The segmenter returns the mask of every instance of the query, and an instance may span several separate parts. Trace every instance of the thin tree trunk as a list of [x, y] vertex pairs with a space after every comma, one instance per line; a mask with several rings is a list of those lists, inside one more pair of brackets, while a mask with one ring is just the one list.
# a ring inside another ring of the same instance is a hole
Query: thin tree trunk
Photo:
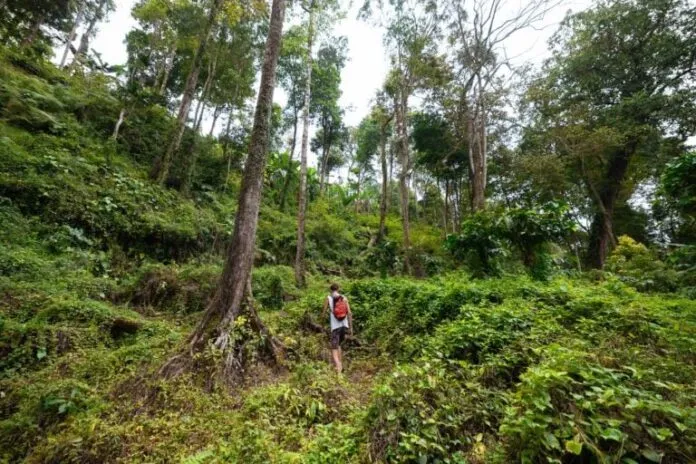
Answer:
[[195, 53], [192, 64], [192, 68], [188, 76], [182, 100], [177, 117], [176, 125], [172, 139], [163, 156], [157, 159], [152, 169], [151, 176], [156, 179], [158, 183], [164, 184], [168, 177], [172, 159], [175, 152], [178, 150], [184, 133], [186, 121], [192, 101], [197, 82], [201, 64], [207, 45], [211, 29], [216, 20], [217, 14], [221, 7], [223, 0], [215, 0], [211, 7], [207, 21], [201, 39], [199, 46]]
[[407, 96], [406, 91], [402, 88], [399, 93], [398, 101], [395, 102], [396, 112], [396, 125], [398, 154], [401, 167], [401, 171], [399, 177], [401, 210], [403, 233], [404, 265], [404, 273], [410, 274], [410, 232], [409, 209], [409, 179], [410, 161], [406, 121], [407, 101]]
[[[170, 359], [162, 368], [161, 374], [166, 377], [176, 376], [192, 366], [196, 352], [203, 351], [212, 340], [212, 346], [222, 352], [222, 368], [219, 372], [223, 380], [229, 385], [237, 381], [241, 373], [240, 354], [244, 350], [236, 350], [238, 341], [230, 336], [237, 317], [241, 312], [245, 296], [250, 296], [249, 285], [253, 259], [264, 174], [269, 146], [269, 128], [278, 58], [280, 51], [285, 8], [285, 0], [273, 0], [269, 33], [267, 39], [252, 133], [239, 198], [232, 240], [228, 248], [224, 269], [213, 298], [196, 329], [190, 338], [188, 352]], [[264, 333], [266, 328], [259, 327], [260, 319], [256, 318], [252, 306], [246, 305], [257, 332]]]
[[229, 178], [231, 170], [231, 153], [229, 153], [229, 141], [231, 125], [233, 114], [232, 115], [233, 110], [230, 109], [225, 130], [225, 140], [222, 147], [223, 151], [223, 157], [227, 157], [227, 169], [223, 191], [226, 192], [228, 187], [229, 182]]
[[380, 223], [379, 228], [378, 243], [384, 239], [386, 234], [385, 228], [388, 200], [388, 182], [389, 184], [386, 150], [386, 128], [389, 122], [387, 122], [381, 125], [380, 138], [380, 156], [382, 175], [382, 189], [380, 203]]
[[208, 137], [212, 137], [216, 126], [217, 121], [222, 111], [222, 106], [220, 105], [216, 105], [214, 109], [213, 116], [213, 120], [211, 126], [211, 128], [209, 132]]
[[391, 145], [389, 155], [389, 186], [388, 184], [389, 192], [387, 198], [387, 209], [389, 209], [392, 200], [393, 184], [394, 157], [394, 149], [395, 149], [393, 145]]
[[[194, 136], [197, 136], [201, 126], [206, 107], [206, 104], [204, 99], [206, 98], [205, 93], [201, 94], [201, 106], [200, 111], [197, 115], [194, 122]], [[205, 92], [206, 88], [204, 91]], [[193, 163], [188, 163], [191, 164]]]
[[73, 26], [70, 31], [66, 39], [66, 43], [63, 55], [60, 62], [59, 67], [61, 68], [65, 67], [67, 60], [72, 44], [75, 39], [77, 35], [77, 30], [81, 21], [83, 10], [84, 9], [80, 9], [77, 14]]
[[327, 139], [332, 136], [330, 132], [328, 138], [325, 134], [324, 138], [321, 161], [320, 166], [320, 195], [324, 195], [328, 180], [329, 173], [328, 170], [328, 160], [331, 147], [331, 143]]
[[443, 217], [445, 236], [447, 236], [449, 232], [448, 233], [449, 227], [449, 212], [448, 208], [449, 196], [449, 180], [445, 179], [444, 205]]
[[486, 146], [485, 123], [483, 116], [483, 105], [478, 102], [475, 114], [470, 117], [468, 123], [468, 128], [470, 136], [469, 153], [472, 188], [472, 211], [480, 211], [485, 209], [485, 194], [487, 169], [486, 162]]
[[166, 60], [164, 68], [164, 72], [161, 81], [158, 92], [159, 95], [164, 95], [167, 85], [170, 73], [173, 68], [176, 55], [177, 47], [175, 43], [173, 47]]
[[42, 24], [44, 20], [45, 16], [44, 14], [40, 14], [35, 20], [32, 24], [31, 28], [27, 36], [23, 39], [21, 43], [21, 47], [28, 47], [32, 46], [38, 35]]
[[198, 152], [197, 142], [200, 128], [205, 111], [205, 102], [208, 96], [215, 71], [217, 63], [217, 53], [208, 69], [208, 74], [201, 93], [201, 97], [199, 102], [200, 106], [200, 112], [197, 116], [194, 122], [194, 145], [187, 163], [184, 178], [182, 185], [182, 193], [187, 196], [189, 195], [193, 180], [193, 175], [195, 170], [195, 166], [197, 162]]
[[325, 187], [327, 173], [326, 172], [328, 164], [328, 159], [330, 147], [329, 139], [332, 135], [330, 129], [327, 129], [328, 124], [323, 124], [322, 147], [322, 155], [320, 161], [320, 167], [319, 171], [320, 175], [320, 190], [319, 188], [320, 195], [323, 195]]
[[304, 287], [305, 283], [304, 274], [305, 230], [305, 224], [307, 204], [307, 154], [309, 134], [309, 111], [311, 92], [312, 60], [312, 51], [314, 28], [314, 8], [315, 4], [313, 0], [310, 5], [308, 34], [306, 63], [307, 75], [304, 100], [303, 117], [303, 129], [301, 149], [300, 183], [299, 190], [297, 245], [295, 263], [295, 279], [297, 287]]
[[111, 138], [112, 140], [116, 141], [118, 138], [121, 126], [124, 121], [126, 113], [126, 110], [125, 105], [121, 110], [119, 114], [119, 117], [113, 131]]
[[294, 109], [293, 134], [287, 169], [281, 194], [279, 202], [279, 207], [281, 211], [285, 211], [285, 205], [289, 188], [291, 176], [292, 164], [294, 160], [294, 156], [296, 145], [297, 134], [298, 120], [298, 112], [296, 106]]
[[217, 66], [217, 58], [218, 54], [216, 53], [208, 67], [208, 74], [205, 81], [202, 89], [200, 102], [201, 104], [201, 110], [195, 122], [194, 132], [196, 133], [199, 131], [202, 120], [204, 113], [206, 104], [206, 100], [210, 92], [210, 88], [212, 84], [216, 70]]
[[357, 180], [356, 196], [355, 205], [355, 215], [359, 214], [360, 195], [361, 179], [360, 173], [359, 175], [358, 173]]

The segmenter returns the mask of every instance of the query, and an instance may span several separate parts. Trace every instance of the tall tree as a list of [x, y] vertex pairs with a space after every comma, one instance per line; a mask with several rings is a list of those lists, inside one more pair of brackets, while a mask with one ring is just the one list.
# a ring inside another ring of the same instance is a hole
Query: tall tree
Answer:
[[306, 75], [303, 114], [303, 128], [300, 165], [300, 178], [298, 200], [298, 224], [295, 266], [295, 279], [298, 286], [304, 286], [305, 223], [307, 204], [307, 153], [309, 142], [309, 130], [312, 94], [314, 90], [312, 80], [314, 64], [312, 54], [312, 48], [318, 32], [329, 31], [334, 21], [342, 15], [339, 4], [334, 0], [310, 0], [302, 7], [308, 15], [306, 59]]
[[72, 42], [76, 39], [77, 35], [77, 31], [81, 23], [82, 17], [84, 13], [84, 8], [79, 8], [76, 15], [74, 20], [73, 25], [66, 37], [65, 42], [65, 46], [64, 51], [59, 65], [62, 69], [66, 65], [68, 57], [72, 47], [73, 47]]
[[86, 11], [86, 26], [85, 30], [82, 34], [80, 40], [79, 45], [76, 51], [71, 67], [74, 71], [78, 66], [82, 65], [88, 54], [89, 48], [89, 41], [93, 38], [97, 31], [96, 27], [98, 23], [104, 20], [109, 12], [114, 10], [115, 6], [112, 0], [96, 0], [96, 2], [89, 4], [90, 8]]
[[297, 142], [297, 134], [300, 117], [305, 101], [306, 80], [306, 62], [305, 58], [306, 46], [306, 30], [300, 26], [295, 26], [286, 32], [283, 42], [283, 48], [279, 62], [279, 78], [280, 84], [287, 93], [288, 99], [285, 110], [286, 114], [286, 122], [292, 129], [287, 167], [279, 200], [279, 208], [284, 211], [292, 176], [292, 172]]
[[151, 176], [161, 184], [165, 183], [168, 177], [171, 164], [174, 153], [178, 150], [183, 136], [188, 115], [194, 96], [202, 61], [208, 44], [210, 33], [217, 19], [218, 14], [223, 4], [224, 0], [213, 0], [208, 12], [208, 16], [199, 39], [199, 44], [193, 58], [193, 62], [186, 81], [181, 103], [179, 107], [176, 124], [171, 140], [164, 154], [156, 159], [151, 172]]
[[534, 105], [536, 129], [530, 136], [540, 138], [548, 151], [559, 153], [572, 169], [572, 175], [581, 180], [594, 205], [588, 252], [588, 265], [602, 269], [614, 241], [614, 217], [617, 206], [630, 197], [639, 181], [652, 173], [670, 157], [685, 151], [684, 144], [696, 128], [696, 45], [696, 9], [687, 0], [602, 1], [593, 9], [567, 17], [553, 40], [554, 54], [547, 64], [545, 74], [530, 91], [529, 96]]
[[[244, 296], [250, 296], [250, 281], [264, 173], [268, 153], [270, 132], [269, 123], [271, 118], [277, 63], [280, 52], [285, 11], [285, 0], [272, 0], [270, 24], [261, 73], [261, 78], [248, 155], [245, 165], [239, 197], [232, 240], [228, 248], [226, 261], [214, 296], [196, 329], [190, 338], [187, 351], [171, 359], [163, 367], [161, 373], [165, 376], [174, 376], [194, 366], [195, 353], [203, 351], [209, 343], [222, 353], [220, 375], [223, 382], [233, 384], [238, 380], [243, 363], [237, 340], [230, 336], [236, 321], [243, 308]], [[266, 331], [251, 306], [247, 303], [246, 308], [259, 331]]]
[[404, 270], [410, 273], [410, 234], [409, 203], [410, 197], [409, 188], [412, 165], [409, 131], [409, 100], [416, 91], [430, 86], [439, 76], [443, 67], [443, 60], [437, 50], [437, 40], [440, 34], [439, 25], [441, 21], [437, 6], [434, 2], [414, 0], [391, 0], [387, 9], [385, 4], [382, 11], [386, 24], [386, 32], [385, 41], [391, 54], [391, 70], [387, 80], [386, 89], [393, 102], [394, 116], [394, 136], [393, 147], [400, 165], [399, 184], [400, 200], [403, 234]]
[[388, 139], [391, 135], [391, 123], [393, 119], [393, 113], [389, 107], [387, 97], [384, 91], [377, 92], [376, 100], [369, 115], [362, 120], [356, 131], [357, 149], [357, 157], [371, 160], [378, 154], [381, 174], [380, 199], [379, 204], [380, 218], [379, 231], [375, 241], [379, 243], [384, 239], [386, 232], [385, 228], [389, 197], [389, 174], [387, 150]]
[[467, 2], [448, 0], [444, 5], [449, 19], [449, 40], [452, 45], [451, 60], [454, 76], [451, 117], [456, 123], [456, 137], [468, 147], [472, 210], [477, 211], [485, 208], [488, 171], [489, 129], [492, 106], [496, 103], [494, 87], [501, 85], [501, 72], [511, 66], [504, 49], [505, 42], [518, 32], [539, 22], [550, 9], [558, 4], [558, 0], [531, 0], [522, 4], [518, 10], [512, 9], [502, 0], [474, 0]]
[[317, 133], [311, 148], [318, 153], [318, 167], [320, 179], [320, 194], [324, 193], [331, 167], [340, 159], [335, 156], [335, 149], [347, 140], [347, 134], [343, 121], [343, 110], [339, 107], [341, 76], [341, 71], [345, 64], [347, 51], [347, 41], [345, 37], [330, 37], [318, 51], [313, 73], [314, 79], [311, 106], [311, 115], [318, 120], [320, 129]]
[[312, 67], [312, 49], [314, 37], [314, 24], [317, 4], [316, 0], [311, 0], [305, 9], [309, 17], [308, 24], [306, 58], [306, 69], [304, 103], [302, 119], [303, 119], [303, 128], [301, 148], [300, 169], [300, 177], [298, 201], [297, 229], [297, 239], [295, 263], [294, 268], [296, 285], [303, 288], [305, 283], [304, 272], [305, 232], [305, 228], [307, 201], [307, 154], [309, 139], [309, 124], [311, 89]]

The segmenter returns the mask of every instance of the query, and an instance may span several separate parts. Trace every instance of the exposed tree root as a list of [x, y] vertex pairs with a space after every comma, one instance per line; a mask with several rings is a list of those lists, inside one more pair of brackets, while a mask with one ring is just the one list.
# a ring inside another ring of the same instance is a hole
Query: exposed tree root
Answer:
[[[188, 373], [203, 377], [206, 389], [211, 390], [217, 383], [232, 388], [238, 386], [244, 379], [245, 368], [254, 360], [261, 359], [277, 368], [283, 367], [287, 349], [278, 338], [272, 335], [255, 310], [250, 279], [246, 287], [245, 303], [240, 314], [226, 316], [221, 318], [215, 313], [206, 311], [198, 326], [189, 339], [184, 350], [169, 359], [159, 370], [158, 376], [165, 379], [172, 379]], [[249, 331], [236, 323], [242, 315], [249, 319]], [[258, 359], [255, 354], [263, 355]], [[252, 346], [255, 340], [258, 346]], [[260, 345], [261, 351], [256, 350]], [[211, 304], [217, 304], [214, 300]]]

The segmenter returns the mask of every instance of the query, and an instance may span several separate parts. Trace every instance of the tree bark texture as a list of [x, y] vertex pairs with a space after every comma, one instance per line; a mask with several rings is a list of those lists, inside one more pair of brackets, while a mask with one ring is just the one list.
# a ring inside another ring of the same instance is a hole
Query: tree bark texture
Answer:
[[599, 192], [599, 198], [595, 200], [597, 210], [591, 224], [588, 253], [588, 265], [597, 269], [603, 269], [608, 255], [615, 242], [613, 231], [613, 217], [616, 204], [623, 184], [625, 180], [634, 149], [634, 145], [630, 144], [613, 156], [606, 171], [603, 184]]
[[121, 125], [124, 121], [126, 113], [126, 109], [124, 106], [119, 113], [119, 117], [115, 126], [111, 137], [114, 141], [118, 139], [119, 134]]

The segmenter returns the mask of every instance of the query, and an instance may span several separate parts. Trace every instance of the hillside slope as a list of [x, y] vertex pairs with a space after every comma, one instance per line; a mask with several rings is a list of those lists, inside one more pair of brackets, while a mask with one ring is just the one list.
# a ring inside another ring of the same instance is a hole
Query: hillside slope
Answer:
[[[289, 350], [285, 366], [274, 366], [262, 357], [258, 338], [246, 345], [250, 362], [243, 383], [234, 391], [213, 387], [194, 376], [164, 382], [156, 374], [163, 362], [181, 345], [198, 320], [221, 272], [222, 254], [233, 223], [237, 173], [225, 188], [197, 188], [189, 198], [148, 181], [148, 161], [130, 146], [108, 143], [108, 123], [117, 117], [118, 107], [104, 82], [65, 75], [49, 66], [37, 68], [13, 56], [3, 56], [0, 76], [0, 461], [33, 463], [176, 462], [326, 462], [575, 463], [696, 463], [696, 302], [674, 293], [643, 293], [610, 273], [559, 275], [543, 283], [521, 274], [481, 281], [454, 267], [443, 251], [441, 232], [423, 223], [414, 224], [414, 245], [424, 279], [392, 277], [398, 258], [388, 246], [370, 247], [379, 219], [373, 214], [356, 214], [338, 200], [316, 199], [310, 206], [308, 259], [313, 267], [307, 290], [293, 286], [294, 216], [267, 202], [262, 208], [253, 291], [263, 319]], [[331, 368], [321, 306], [329, 281], [340, 280], [355, 312], [355, 338], [346, 344], [346, 375], [338, 377]], [[401, 242], [398, 217], [388, 218], [388, 243]], [[249, 331], [248, 321], [240, 320], [234, 330]]]

